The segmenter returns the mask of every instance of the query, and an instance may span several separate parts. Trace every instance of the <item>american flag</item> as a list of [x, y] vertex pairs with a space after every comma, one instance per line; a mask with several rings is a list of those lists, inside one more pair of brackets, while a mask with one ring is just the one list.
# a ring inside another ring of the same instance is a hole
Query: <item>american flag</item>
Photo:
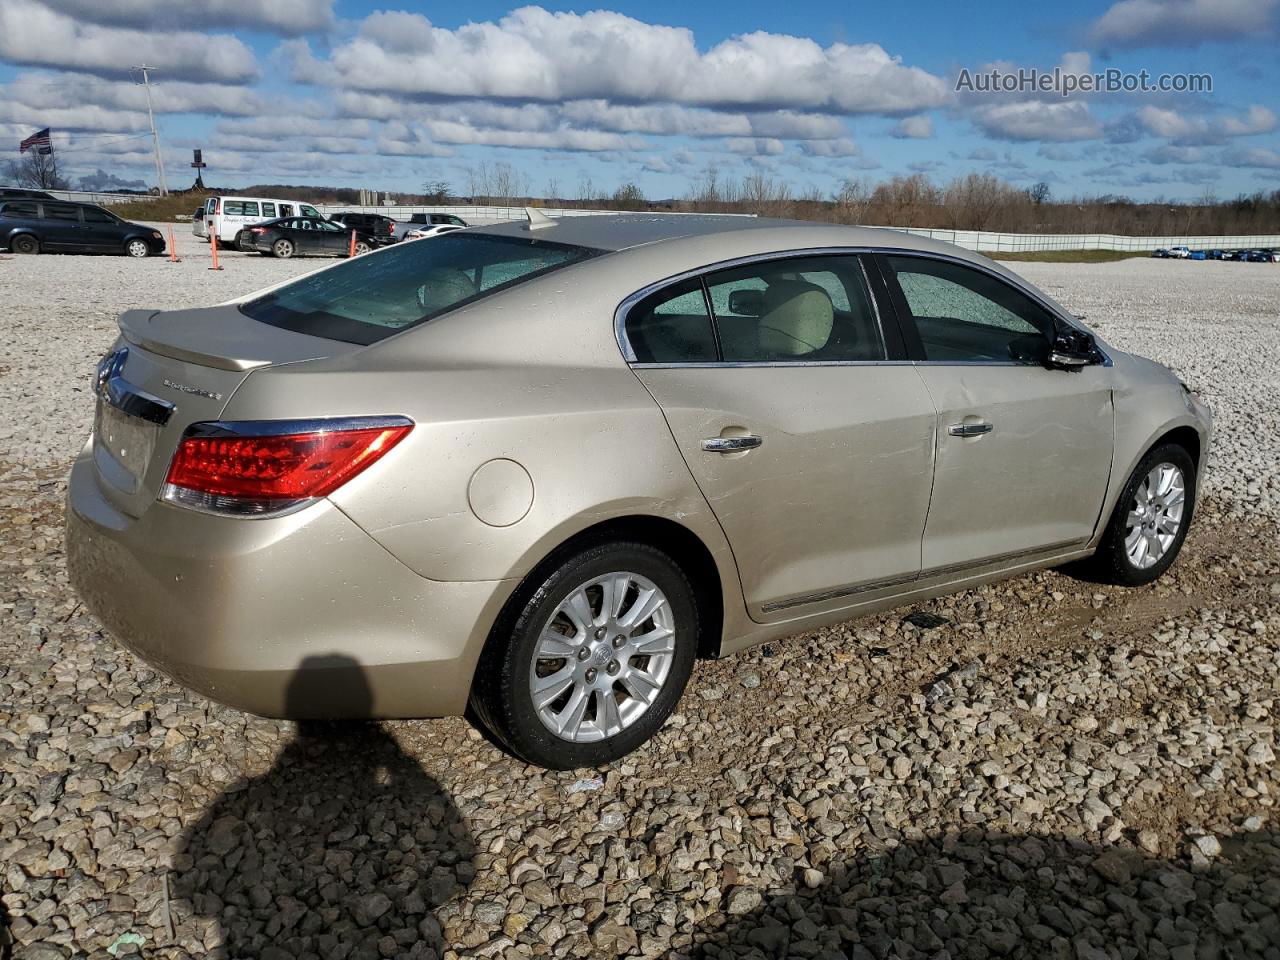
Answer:
[[50, 128], [45, 128], [20, 142], [20, 154], [24, 153], [35, 147], [37, 154], [52, 154], [52, 148]]

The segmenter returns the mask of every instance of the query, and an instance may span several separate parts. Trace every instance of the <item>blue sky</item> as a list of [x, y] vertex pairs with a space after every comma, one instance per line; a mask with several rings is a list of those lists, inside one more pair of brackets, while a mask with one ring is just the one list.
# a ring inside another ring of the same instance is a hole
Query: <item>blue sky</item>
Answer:
[[[941, 181], [976, 170], [1027, 185], [1044, 179], [1058, 198], [1118, 192], [1140, 199], [1235, 195], [1280, 187], [1280, 0], [1118, 0], [1060, 6], [1010, 2], [889, 4], [613, 2], [605, 5], [477, 3], [396, 6], [341, 0], [5, 0], [0, 6], [0, 160], [16, 157], [19, 138], [51, 125], [64, 171], [97, 187], [155, 182], [143, 95], [128, 68], [143, 61], [156, 65], [153, 90], [171, 187], [190, 184], [190, 148], [203, 147], [212, 183], [292, 182], [417, 191], [425, 181], [446, 181], [461, 195], [504, 164], [530, 194], [574, 197], [634, 182], [651, 198], [681, 196], [713, 166], [721, 179], [763, 173], [802, 191], [833, 192], [846, 177], [875, 181], [919, 172]], [[1107, 70], [1210, 74], [1212, 93], [957, 93], [956, 76], [1000, 69], [1061, 67], [1073, 76]]]

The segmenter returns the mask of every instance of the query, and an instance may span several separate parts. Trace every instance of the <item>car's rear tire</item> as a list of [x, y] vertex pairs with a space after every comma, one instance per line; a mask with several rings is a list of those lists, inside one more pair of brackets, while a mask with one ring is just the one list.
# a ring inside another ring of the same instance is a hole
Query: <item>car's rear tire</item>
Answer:
[[272, 252], [275, 257], [283, 259], [291, 258], [295, 252], [294, 244], [290, 240], [281, 238], [272, 245]]
[[635, 542], [614, 542], [584, 548], [534, 576], [513, 598], [495, 626], [478, 664], [471, 695], [472, 712], [502, 746], [526, 761], [555, 770], [602, 765], [631, 752], [656, 733], [678, 703], [693, 668], [699, 625], [694, 587], [674, 559], [651, 545]]
[[132, 258], [144, 258], [150, 255], [151, 252], [149, 244], [144, 240], [138, 238], [134, 238], [126, 242], [125, 247], [125, 253]]
[[1168, 443], [1152, 449], [1138, 464], [1124, 487], [1092, 562], [1093, 572], [1103, 581], [1126, 586], [1138, 586], [1153, 582], [1167, 571], [1181, 550], [1192, 516], [1197, 481], [1195, 464], [1187, 450], [1178, 444]]
[[10, 249], [14, 254], [33, 255], [40, 253], [40, 244], [38, 239], [31, 235], [24, 234], [14, 237], [10, 242]]
[[244, 242], [246, 237], [247, 231], [241, 230], [236, 235], [233, 245], [234, 248], [238, 250], [243, 249]]

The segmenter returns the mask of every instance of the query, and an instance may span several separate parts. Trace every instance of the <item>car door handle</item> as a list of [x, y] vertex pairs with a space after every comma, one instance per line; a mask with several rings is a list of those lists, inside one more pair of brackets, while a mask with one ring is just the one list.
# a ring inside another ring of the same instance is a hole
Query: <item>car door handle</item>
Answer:
[[701, 444], [703, 450], [708, 452], [725, 453], [739, 452], [753, 449], [761, 446], [763, 442], [761, 436], [747, 435], [748, 436], [716, 437], [704, 439]]
[[993, 425], [985, 422], [979, 423], [970, 423], [954, 424], [948, 427], [948, 433], [953, 436], [960, 437], [976, 437], [989, 433], [993, 431]]

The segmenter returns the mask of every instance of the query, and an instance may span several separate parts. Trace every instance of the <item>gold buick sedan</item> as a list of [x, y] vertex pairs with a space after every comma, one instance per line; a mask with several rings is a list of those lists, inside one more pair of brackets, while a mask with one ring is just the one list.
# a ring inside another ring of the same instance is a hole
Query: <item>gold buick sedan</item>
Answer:
[[[98, 367], [96, 423], [70, 475], [67, 542], [72, 579], [86, 602], [121, 642], [195, 691], [250, 712], [277, 717], [434, 717], [470, 713], [516, 756], [555, 769], [597, 765], [630, 752], [656, 732], [677, 704], [696, 659], [1038, 568], [1090, 558], [1099, 576], [1134, 587], [1155, 580], [1174, 562], [1190, 524], [1210, 436], [1211, 412], [1166, 367], [1108, 346], [1050, 298], [998, 264], [953, 246], [886, 230], [703, 215], [546, 218], [531, 211], [528, 222], [467, 229], [340, 263], [218, 307], [168, 312], [133, 310], [120, 317], [120, 338]], [[374, 700], [353, 696], [346, 663], [358, 661]]]

